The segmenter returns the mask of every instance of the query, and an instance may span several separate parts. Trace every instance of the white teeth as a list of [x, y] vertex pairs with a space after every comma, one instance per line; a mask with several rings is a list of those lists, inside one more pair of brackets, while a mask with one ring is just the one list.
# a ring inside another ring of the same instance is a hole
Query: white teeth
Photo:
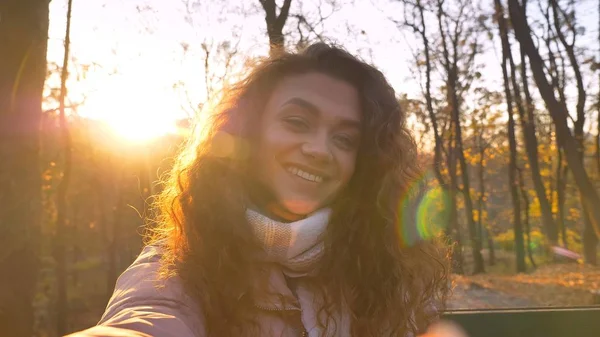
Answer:
[[319, 183], [323, 181], [323, 177], [314, 175], [307, 172], [301, 170], [295, 167], [290, 167], [286, 170], [291, 173], [298, 176], [310, 181]]

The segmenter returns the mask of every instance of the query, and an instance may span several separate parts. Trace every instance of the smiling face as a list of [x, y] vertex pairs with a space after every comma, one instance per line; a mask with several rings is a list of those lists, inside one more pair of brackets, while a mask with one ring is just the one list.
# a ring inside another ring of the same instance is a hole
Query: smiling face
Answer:
[[361, 117], [358, 91], [348, 83], [320, 73], [309, 73], [289, 77], [281, 81], [275, 88], [268, 101], [261, 119], [254, 170], [257, 179], [273, 198], [263, 206], [270, 212], [285, 219], [293, 220], [313, 212], [331, 203], [342, 189], [347, 185], [354, 172], [357, 154], [361, 139], [360, 129]]

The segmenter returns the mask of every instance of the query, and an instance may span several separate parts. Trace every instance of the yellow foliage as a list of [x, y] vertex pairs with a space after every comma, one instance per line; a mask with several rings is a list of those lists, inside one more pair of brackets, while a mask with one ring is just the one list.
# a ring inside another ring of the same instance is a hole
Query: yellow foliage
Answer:
[[566, 216], [567, 220], [575, 221], [579, 221], [577, 220], [581, 219], [581, 213], [579, 209], [574, 207], [570, 207]]
[[[514, 232], [512, 229], [494, 236], [494, 240], [499, 247], [505, 250], [511, 251], [514, 250]], [[582, 253], [582, 243], [580, 234], [573, 230], [567, 229], [567, 248], [578, 253]], [[540, 230], [536, 229], [531, 231], [531, 247], [533, 251], [540, 250], [547, 242], [546, 237]], [[524, 240], [527, 242], [526, 234], [524, 232]]]
[[[515, 249], [514, 242], [515, 241], [514, 230], [511, 229], [505, 232], [499, 234], [495, 236], [494, 241], [498, 244], [500, 248], [511, 251]], [[530, 234], [531, 248], [534, 251], [539, 249], [545, 245], [547, 241], [545, 235], [538, 230], [532, 230]], [[524, 237], [525, 242], [527, 242], [525, 232]]]

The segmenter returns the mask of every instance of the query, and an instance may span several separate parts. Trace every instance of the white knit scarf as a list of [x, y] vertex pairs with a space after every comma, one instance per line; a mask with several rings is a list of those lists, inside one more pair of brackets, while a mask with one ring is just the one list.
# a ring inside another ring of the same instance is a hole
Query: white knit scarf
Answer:
[[330, 209], [322, 209], [301, 220], [289, 223], [276, 221], [253, 210], [248, 209], [246, 213], [246, 217], [253, 230], [256, 237], [263, 247], [268, 261], [280, 264], [284, 269], [286, 275], [291, 277], [305, 275], [310, 272], [323, 254], [323, 246], [322, 236], [327, 226], [330, 214]]
[[[254, 232], [257, 239], [262, 245], [266, 254], [267, 261], [279, 264], [283, 269], [285, 275], [293, 278], [306, 276], [310, 274], [324, 253], [324, 245], [322, 236], [328, 226], [331, 209], [322, 209], [301, 220], [289, 223], [276, 221], [248, 208], [246, 217]], [[322, 301], [316, 297], [314, 292], [304, 287], [299, 281], [296, 293], [302, 312], [302, 321], [309, 337], [326, 336], [349, 336], [350, 321], [348, 313], [339, 313], [331, 317], [324, 317], [328, 323], [325, 331], [318, 326], [317, 311]]]

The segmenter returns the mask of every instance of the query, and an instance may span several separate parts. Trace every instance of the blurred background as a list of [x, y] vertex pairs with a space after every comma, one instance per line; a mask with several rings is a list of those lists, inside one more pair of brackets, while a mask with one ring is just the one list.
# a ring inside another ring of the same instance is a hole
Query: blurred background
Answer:
[[112, 0], [2, 0], [0, 10], [0, 325], [9, 324], [18, 336], [55, 337], [96, 324], [114, 288], [116, 278], [135, 258], [143, 245], [144, 226], [154, 219], [151, 203], [178, 150], [197, 121], [201, 125], [224, 88], [241, 77], [252, 60], [285, 50], [294, 51], [319, 40], [338, 44], [382, 70], [395, 89], [419, 145], [424, 180], [431, 188], [419, 206], [419, 233], [423, 238], [440, 230], [454, 242], [453, 265], [454, 293], [449, 304], [452, 309], [520, 308], [547, 306], [578, 306], [600, 304], [600, 271], [598, 265], [598, 238], [600, 234], [600, 0], [588, 0]]

